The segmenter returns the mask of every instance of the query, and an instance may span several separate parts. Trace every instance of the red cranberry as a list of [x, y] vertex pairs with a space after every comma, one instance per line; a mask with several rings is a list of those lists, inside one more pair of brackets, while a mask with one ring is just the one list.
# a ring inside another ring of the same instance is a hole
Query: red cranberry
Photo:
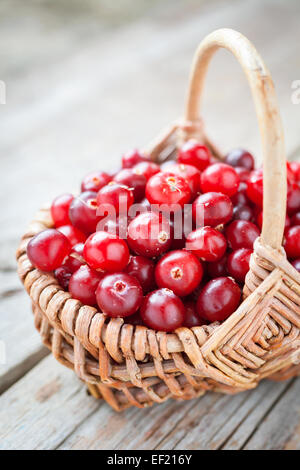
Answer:
[[254, 219], [253, 209], [248, 205], [238, 205], [234, 207], [233, 212], [233, 218], [236, 220], [243, 220], [253, 222], [255, 218]]
[[239, 186], [238, 191], [234, 196], [232, 196], [231, 200], [234, 206], [239, 205], [248, 205], [251, 203], [248, 198], [247, 195], [247, 184], [244, 182], [240, 182]]
[[108, 174], [102, 171], [94, 171], [85, 176], [81, 184], [81, 192], [90, 191], [97, 192], [104, 186], [108, 184], [111, 180], [111, 176]]
[[193, 140], [189, 140], [182, 146], [178, 153], [177, 161], [181, 164], [193, 165], [195, 167], [202, 172], [210, 163], [211, 159], [211, 154], [209, 150], [206, 146], [200, 144]]
[[207, 168], [201, 175], [201, 188], [204, 193], [209, 192], [220, 192], [229, 196], [230, 197], [234, 195], [237, 191], [239, 186], [240, 181], [238, 176], [234, 168], [224, 163], [215, 163]]
[[121, 212], [123, 213], [127, 213], [129, 208], [134, 202], [134, 197], [133, 192], [128, 186], [119, 184], [119, 183], [112, 182], [102, 188], [98, 193], [97, 198], [97, 202], [98, 206], [103, 206], [105, 212], [105, 208], [107, 208], [107, 212], [110, 213], [110, 206], [114, 209], [116, 216]]
[[300, 257], [300, 225], [296, 226], [294, 226], [288, 229], [285, 234], [284, 248], [288, 257], [292, 259], [296, 259]]
[[79, 269], [81, 265], [85, 264], [85, 259], [84, 261], [83, 255], [84, 243], [79, 243], [75, 245], [74, 245], [71, 250], [69, 255], [66, 259], [63, 265], [63, 267], [67, 268], [71, 273], [73, 273], [78, 269]]
[[250, 257], [253, 251], [249, 249], [245, 248], [241, 248], [234, 251], [228, 256], [227, 264], [227, 268], [229, 275], [233, 277], [237, 282], [244, 283], [246, 274], [248, 273], [249, 269]]
[[127, 317], [125, 317], [124, 322], [127, 324], [129, 324], [137, 326], [144, 326], [142, 319], [138, 310], [136, 313]]
[[148, 257], [156, 257], [168, 250], [172, 243], [171, 230], [170, 224], [167, 219], [160, 214], [153, 212], [146, 212], [139, 215], [131, 221], [128, 227], [128, 243], [130, 247], [136, 254]]
[[238, 148], [231, 150], [226, 156], [226, 160], [225, 158], [226, 163], [234, 167], [242, 167], [250, 171], [254, 169], [254, 166], [255, 162], [253, 157], [252, 154], [247, 151], [243, 149]]
[[263, 203], [263, 174], [261, 169], [257, 170], [256, 170], [251, 173], [247, 183], [247, 195], [250, 200], [257, 205], [261, 207], [262, 207]]
[[97, 303], [102, 312], [111, 317], [124, 317], [132, 315], [139, 309], [143, 299], [143, 294], [141, 286], [136, 278], [125, 273], [117, 273], [113, 274], [107, 275], [100, 281], [96, 291], [96, 297]]
[[195, 302], [191, 301], [187, 301], [185, 304], [185, 315], [184, 326], [188, 328], [191, 328], [203, 325], [206, 322], [202, 319], [200, 319], [198, 315], [196, 310], [196, 306]]
[[137, 173], [134, 169], [128, 168], [122, 170], [115, 176], [114, 181], [122, 185], [128, 186], [133, 192], [135, 202], [139, 202], [143, 199], [145, 195], [146, 179], [144, 175]]
[[124, 271], [128, 274], [135, 277], [139, 282], [142, 288], [144, 293], [148, 293], [148, 292], [155, 287], [155, 282], [154, 275], [155, 265], [153, 261], [148, 258], [141, 256], [131, 256], [129, 263], [126, 267]]
[[161, 171], [160, 166], [153, 162], [149, 161], [145, 161], [139, 163], [133, 167], [133, 169], [136, 174], [142, 175], [146, 178], [147, 182], [152, 176]]
[[250, 171], [249, 171], [242, 167], [235, 167], [235, 170], [238, 175], [241, 182], [247, 183], [247, 181], [250, 175]]
[[226, 319], [235, 311], [239, 304], [241, 296], [241, 292], [239, 287], [235, 282], [235, 281], [228, 277], [219, 277], [208, 282], [202, 290], [198, 298], [197, 305], [197, 312], [199, 316], [211, 322], [218, 321], [222, 321]]
[[295, 213], [293, 216], [292, 216], [290, 220], [290, 224], [291, 226], [300, 225], [300, 212]]
[[83, 253], [85, 259], [91, 268], [111, 272], [123, 270], [127, 265], [129, 261], [129, 250], [125, 241], [112, 234], [103, 231], [99, 231], [89, 236], [85, 244]]
[[138, 150], [135, 149], [128, 152], [122, 156], [122, 168], [131, 168], [140, 162], [147, 161], [149, 161], [149, 159], [140, 153]]
[[193, 219], [197, 226], [209, 225], [214, 227], [219, 225], [228, 223], [232, 219], [233, 211], [233, 207], [232, 203], [230, 199], [227, 195], [220, 193], [213, 192], [209, 192], [199, 196], [194, 202], [192, 207], [193, 215]]
[[141, 317], [145, 325], [156, 330], [170, 332], [182, 326], [185, 319], [185, 308], [179, 297], [174, 294], [171, 290], [163, 288], [150, 293], [145, 297], [140, 310]]
[[72, 246], [81, 243], [85, 242], [86, 238], [87, 238], [85, 234], [72, 225], [66, 225], [58, 227], [60, 228], [57, 229], [66, 236]]
[[97, 193], [90, 191], [82, 192], [79, 197], [74, 198], [70, 206], [69, 213], [70, 218], [72, 225], [82, 232], [88, 235], [91, 233], [95, 232], [97, 224], [100, 219], [97, 215]]
[[300, 272], [300, 258], [299, 258], [297, 259], [296, 259], [291, 263], [295, 269], [299, 272]]
[[225, 254], [220, 260], [213, 262], [207, 263], [207, 270], [208, 274], [211, 278], [215, 278], [219, 277], [226, 276], [228, 275], [227, 268], [227, 257]]
[[97, 226], [97, 231], [104, 231], [110, 233], [119, 237], [123, 239], [127, 239], [127, 230], [129, 221], [127, 216], [119, 216], [115, 218], [112, 218], [106, 217], [99, 222]]
[[62, 288], [66, 291], [68, 290], [69, 282], [72, 275], [72, 272], [65, 266], [59, 266], [54, 272], [54, 274], [59, 283]]
[[52, 271], [60, 266], [71, 250], [71, 246], [67, 238], [60, 231], [53, 229], [46, 229], [33, 237], [27, 245], [27, 254], [30, 261], [35, 267], [43, 271]]
[[51, 216], [53, 220], [55, 227], [58, 227], [64, 225], [70, 224], [69, 212], [69, 208], [72, 201], [73, 201], [74, 197], [72, 194], [67, 193], [59, 196], [54, 199], [51, 206]]
[[200, 262], [198, 260], [193, 254], [182, 250], [175, 250], [164, 255], [158, 263], [155, 270], [155, 276], [156, 282], [159, 287], [165, 287], [171, 289], [176, 295], [185, 296], [189, 294], [198, 286], [202, 279], [203, 273], [203, 269]]
[[296, 161], [292, 161], [294, 162], [287, 162], [288, 164], [288, 166], [294, 177], [294, 180], [299, 182], [300, 180], [300, 162]]
[[160, 172], [150, 178], [146, 186], [146, 196], [151, 204], [159, 204], [157, 205], [165, 204], [169, 206], [178, 205], [182, 207], [190, 201], [191, 195], [191, 191], [189, 186], [187, 182], [182, 177], [168, 172], [166, 173]]
[[300, 211], [300, 188], [298, 184], [294, 182], [288, 184], [287, 201], [287, 211], [289, 215], [292, 215], [297, 212]]
[[236, 250], [240, 248], [244, 248], [253, 249], [253, 245], [255, 240], [260, 234], [258, 227], [252, 223], [244, 220], [235, 220], [229, 224], [226, 228], [225, 233], [229, 245], [232, 250]]
[[199, 193], [200, 189], [200, 176], [201, 174], [199, 170], [195, 167], [191, 165], [181, 164], [173, 164], [168, 167], [166, 171], [182, 177], [189, 185], [191, 191], [192, 199]]
[[84, 304], [92, 306], [96, 305], [96, 297], [95, 293], [98, 285], [100, 281], [103, 277], [103, 273], [100, 273], [92, 269], [87, 265], [82, 265], [78, 270], [73, 273], [70, 279], [69, 284], [69, 291], [72, 297], [80, 301]]
[[187, 238], [186, 249], [193, 252], [194, 255], [205, 261], [217, 261], [221, 259], [225, 253], [227, 246], [226, 240], [224, 236], [217, 230], [211, 227], [206, 226], [201, 228], [197, 229], [189, 234]]

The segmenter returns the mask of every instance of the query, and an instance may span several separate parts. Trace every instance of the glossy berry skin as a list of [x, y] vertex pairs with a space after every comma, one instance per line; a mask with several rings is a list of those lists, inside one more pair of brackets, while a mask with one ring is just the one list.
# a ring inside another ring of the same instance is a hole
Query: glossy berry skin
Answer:
[[247, 181], [250, 175], [250, 171], [246, 170], [245, 168], [241, 167], [237, 166], [239, 167], [235, 167], [235, 170], [239, 177], [241, 182], [247, 183]]
[[231, 197], [231, 200], [234, 206], [239, 205], [247, 205], [251, 204], [250, 200], [248, 199], [247, 192], [247, 184], [244, 182], [240, 182], [239, 186], [238, 191], [235, 195]]
[[84, 243], [79, 243], [75, 245], [73, 245], [69, 255], [64, 262], [62, 266], [66, 268], [72, 273], [73, 273], [78, 269], [79, 269], [81, 265], [85, 264], [85, 259], [84, 261], [83, 255]]
[[285, 234], [284, 248], [286, 252], [288, 258], [293, 259], [295, 259], [300, 258], [300, 225], [296, 226], [294, 226], [288, 229]]
[[160, 172], [150, 178], [146, 186], [146, 196], [151, 204], [159, 204], [157, 205], [165, 204], [168, 206], [177, 205], [182, 207], [190, 201], [191, 197], [191, 191], [189, 186], [185, 179], [180, 176], [174, 174], [169, 172]]
[[249, 249], [245, 248], [241, 248], [236, 250], [229, 254], [227, 262], [227, 270], [229, 275], [235, 279], [238, 283], [244, 283], [246, 274], [249, 270], [249, 264], [251, 255], [253, 251]]
[[253, 210], [249, 205], [238, 205], [234, 207], [233, 212], [233, 219], [236, 220], [243, 220], [253, 222], [255, 219], [254, 215]]
[[171, 289], [177, 296], [185, 296], [191, 293], [201, 282], [203, 275], [203, 269], [201, 263], [193, 254], [183, 250], [175, 250], [164, 255], [157, 264], [155, 270], [155, 278], [157, 285], [161, 288], [163, 287]]
[[201, 175], [201, 188], [203, 193], [210, 192], [220, 192], [227, 195], [227, 196], [232, 197], [238, 190], [239, 185], [240, 181], [238, 176], [236, 172], [233, 167], [224, 163], [215, 163], [207, 168]]
[[298, 184], [298, 183], [293, 182], [288, 184], [287, 201], [287, 212], [290, 216], [294, 214], [299, 211], [300, 211], [300, 188]]
[[211, 154], [209, 150], [206, 146], [200, 144], [193, 140], [189, 140], [182, 146], [178, 153], [177, 162], [181, 164], [191, 165], [195, 167], [202, 172], [206, 167], [207, 168], [211, 161]]
[[120, 217], [112, 218], [106, 218], [106, 217], [99, 222], [97, 226], [97, 231], [103, 231], [116, 235], [120, 238], [125, 239], [127, 238], [127, 229], [129, 221], [127, 216], [118, 216]]
[[296, 259], [291, 263], [296, 270], [300, 273], [300, 258]]
[[200, 318], [203, 318], [209, 322], [222, 321], [226, 319], [235, 311], [239, 304], [241, 296], [241, 290], [234, 280], [228, 277], [219, 277], [208, 282], [201, 291], [197, 301], [197, 312]]
[[156, 257], [168, 250], [172, 242], [171, 229], [170, 224], [167, 219], [160, 214], [153, 212], [146, 212], [139, 215], [131, 221], [128, 227], [128, 237], [127, 241], [132, 251], [139, 255], [145, 256], [149, 258]]
[[65, 235], [68, 239], [71, 245], [72, 246], [73, 246], [79, 243], [84, 243], [86, 239], [87, 238], [85, 234], [72, 225], [65, 225], [59, 227], [58, 230]]
[[180, 327], [184, 324], [185, 316], [185, 308], [180, 298], [174, 294], [171, 290], [163, 288], [150, 293], [145, 297], [140, 310], [140, 314], [144, 324], [150, 328], [160, 331], [171, 332]]
[[225, 233], [229, 246], [232, 250], [236, 250], [240, 248], [247, 248], [252, 250], [254, 242], [260, 234], [258, 227], [252, 223], [244, 220], [235, 220], [229, 224], [226, 228]]
[[148, 293], [151, 290], [155, 288], [155, 281], [154, 274], [155, 266], [154, 262], [150, 259], [142, 256], [131, 256], [129, 263], [125, 268], [124, 272], [136, 278], [139, 282], [143, 290], [144, 294]]
[[125, 273], [113, 273], [105, 276], [100, 282], [96, 291], [96, 297], [97, 303], [102, 312], [111, 317], [124, 317], [132, 315], [139, 309], [143, 299], [143, 292], [141, 286], [136, 278]]
[[168, 167], [166, 171], [182, 177], [189, 185], [191, 192], [191, 196], [193, 200], [200, 191], [200, 177], [201, 173], [197, 168], [191, 165], [183, 164], [173, 164]]
[[100, 219], [97, 215], [97, 199], [96, 201], [97, 192], [87, 191], [82, 193], [72, 201], [69, 211], [69, 215], [72, 225], [82, 232], [88, 235], [91, 233], [95, 232], [97, 224]]
[[139, 175], [143, 175], [146, 179], [147, 181], [154, 175], [160, 172], [161, 171], [160, 166], [153, 162], [149, 161], [143, 161], [134, 166], [133, 169], [134, 172]]
[[227, 268], [227, 255], [225, 254], [220, 260], [213, 262], [207, 263], [206, 269], [208, 274], [212, 279], [214, 278], [226, 276], [228, 275]]
[[251, 173], [249, 178], [247, 182], [247, 195], [250, 200], [257, 205], [262, 208], [263, 202], [263, 174], [261, 169], [254, 171]]
[[40, 232], [31, 239], [27, 246], [27, 254], [30, 261], [35, 267], [43, 271], [50, 272], [61, 266], [64, 260], [69, 254], [71, 250], [71, 246], [67, 238], [60, 231], [53, 229], [47, 229], [41, 232]]
[[296, 161], [292, 161], [294, 162], [287, 162], [288, 166], [288, 167], [292, 173], [295, 181], [300, 181], [300, 162]]
[[197, 199], [193, 202], [192, 209], [193, 219], [197, 226], [204, 226], [208, 225], [214, 227], [219, 225], [228, 223], [232, 219], [233, 213], [233, 206], [232, 202], [228, 196], [224, 194], [215, 192], [208, 192], [197, 197]]
[[225, 238], [223, 234], [217, 230], [211, 227], [207, 226], [195, 230], [188, 235], [186, 243], [186, 249], [190, 251], [199, 258], [204, 261], [212, 262], [220, 260], [224, 255], [227, 247], [227, 243]]
[[132, 190], [135, 202], [139, 202], [143, 199], [145, 195], [146, 179], [144, 175], [138, 173], [133, 169], [127, 168], [129, 169], [124, 169], [117, 173], [117, 174], [114, 178], [115, 182], [128, 187]]
[[255, 162], [253, 157], [252, 154], [247, 151], [243, 149], [238, 148], [232, 150], [227, 154], [225, 159], [226, 163], [234, 167], [242, 167], [249, 171], [253, 170]]
[[70, 279], [72, 275], [72, 273], [65, 265], [58, 267], [54, 272], [54, 274], [61, 287], [66, 291], [68, 290], [69, 284]]
[[129, 151], [122, 156], [122, 168], [131, 168], [140, 162], [149, 161], [149, 159], [140, 153], [137, 149], [134, 149]]
[[129, 208], [134, 202], [134, 197], [133, 192], [128, 186], [113, 182], [112, 182], [102, 188], [98, 193], [97, 198], [97, 202], [98, 206], [108, 207], [108, 209], [112, 206], [117, 216], [120, 213], [127, 213]]
[[188, 328], [191, 328], [199, 326], [205, 324], [205, 321], [198, 316], [196, 309], [196, 303], [190, 300], [185, 302], [185, 315], [184, 326]]
[[81, 184], [81, 192], [90, 191], [97, 192], [104, 186], [108, 184], [111, 180], [112, 179], [110, 175], [102, 171], [93, 171], [85, 176]]
[[290, 221], [290, 225], [292, 226], [296, 225], [300, 225], [300, 212], [295, 213], [291, 218]]
[[99, 231], [91, 235], [87, 240], [85, 244], [83, 254], [86, 261], [91, 268], [107, 272], [122, 271], [127, 265], [129, 261], [129, 250], [125, 241], [107, 232]]
[[92, 269], [87, 265], [83, 265], [76, 271], [72, 275], [69, 282], [69, 291], [72, 297], [87, 305], [94, 306], [96, 305], [96, 296], [95, 292], [100, 281], [103, 277], [103, 273], [100, 273]]
[[73, 201], [74, 197], [72, 194], [66, 193], [55, 198], [52, 203], [51, 208], [51, 216], [53, 220], [55, 227], [59, 227], [61, 226], [70, 224], [69, 212], [69, 208], [72, 201]]

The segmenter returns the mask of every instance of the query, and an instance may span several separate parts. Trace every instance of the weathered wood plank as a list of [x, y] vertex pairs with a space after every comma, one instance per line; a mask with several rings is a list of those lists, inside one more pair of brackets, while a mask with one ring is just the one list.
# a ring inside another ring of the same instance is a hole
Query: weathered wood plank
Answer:
[[58, 364], [53, 357], [46, 358], [0, 397], [0, 449], [32, 450], [39, 449], [53, 449], [60, 445], [63, 441], [77, 426], [100, 406], [99, 402], [87, 396], [85, 386], [74, 376], [73, 372]]

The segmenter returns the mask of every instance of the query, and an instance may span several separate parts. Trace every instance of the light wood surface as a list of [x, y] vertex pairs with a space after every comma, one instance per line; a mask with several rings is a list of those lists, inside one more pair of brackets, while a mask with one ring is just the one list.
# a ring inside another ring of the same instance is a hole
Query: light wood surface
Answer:
[[[19, 237], [41, 203], [61, 192], [78, 187], [81, 175], [95, 168], [110, 169], [117, 165], [121, 152], [135, 146], [144, 146], [169, 122], [182, 115], [190, 63], [197, 44], [208, 32], [221, 27], [231, 27], [243, 32], [255, 45], [265, 59], [274, 80], [283, 122], [288, 157], [296, 159], [300, 156], [300, 106], [292, 103], [292, 81], [299, 79], [300, 55], [299, 4], [298, 0], [209, 1], [177, 1], [155, 2], [151, 8], [145, 2], [138, 12], [131, 13], [128, 21], [117, 11], [114, 17], [95, 13], [94, 6], [83, 15], [79, 6], [70, 13], [64, 2], [55, 1], [51, 10], [30, 0], [26, 10], [20, 0], [1, 4], [0, 27], [1, 79], [7, 84], [7, 105], [0, 105], [1, 121], [0, 153], [1, 157], [0, 338], [6, 344], [7, 362], [0, 365], [0, 447], [15, 449], [69, 448], [188, 449], [228, 449], [253, 448], [300, 449], [300, 431], [299, 379], [281, 384], [264, 382], [254, 391], [231, 397], [208, 394], [196, 401], [185, 403], [170, 402], [144, 410], [129, 410], [120, 415], [87, 397], [84, 388], [70, 372], [48, 357], [33, 326], [28, 300], [15, 275], [14, 253]], [[208, 74], [203, 106], [208, 132], [224, 151], [237, 146], [245, 146], [260, 159], [259, 137], [250, 92], [242, 72], [232, 57], [220, 51], [218, 59], [213, 61]], [[18, 318], [19, 327], [12, 330], [10, 317]]]

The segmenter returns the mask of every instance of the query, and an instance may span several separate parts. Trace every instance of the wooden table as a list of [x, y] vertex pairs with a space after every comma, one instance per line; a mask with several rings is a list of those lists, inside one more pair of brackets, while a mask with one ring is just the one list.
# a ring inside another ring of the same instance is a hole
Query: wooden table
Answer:
[[[95, 168], [109, 169], [116, 166], [121, 153], [129, 148], [146, 144], [165, 125], [181, 115], [189, 68], [195, 47], [205, 34], [219, 27], [232, 27], [241, 31], [253, 41], [271, 69], [276, 86], [285, 129], [287, 154], [292, 159], [300, 155], [300, 106], [292, 96], [292, 83], [300, 77], [300, 5], [298, 0], [204, 1], [177, 1], [153, 2], [126, 0], [127, 10], [109, 9], [109, 2], [62, 2], [41, 3], [16, 1], [0, 3], [0, 31], [1, 79], [6, 83], [7, 105], [0, 105], [1, 121], [1, 166], [0, 321], [0, 351], [6, 350], [6, 359], [1, 355], [0, 380], [0, 448], [11, 449], [300, 449], [300, 379], [278, 384], [264, 381], [256, 390], [232, 397], [208, 393], [200, 399], [186, 403], [170, 402], [144, 410], [131, 409], [119, 415], [106, 405], [87, 396], [85, 389], [72, 373], [56, 362], [42, 346], [33, 326], [28, 299], [15, 274], [14, 251], [24, 228], [41, 203], [60, 193], [78, 187], [81, 175]], [[260, 143], [251, 97], [242, 73], [231, 56], [221, 52], [210, 68], [205, 100], [205, 115], [209, 132], [225, 151], [240, 144], [259, 156]]]

